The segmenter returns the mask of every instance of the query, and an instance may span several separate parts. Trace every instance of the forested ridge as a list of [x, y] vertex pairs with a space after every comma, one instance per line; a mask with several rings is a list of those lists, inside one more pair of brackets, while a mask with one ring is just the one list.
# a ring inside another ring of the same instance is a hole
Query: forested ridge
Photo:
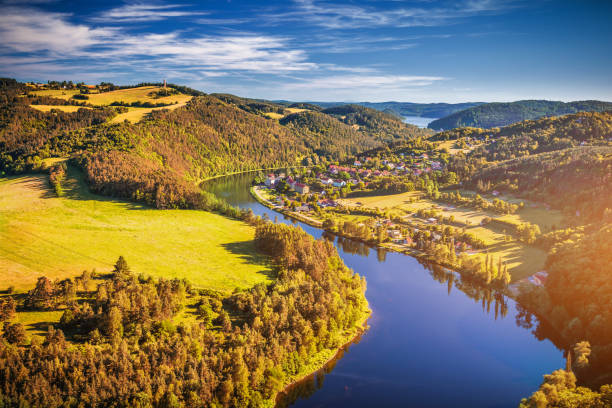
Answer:
[[[293, 379], [309, 372], [360, 330], [368, 310], [364, 295], [365, 281], [345, 267], [332, 244], [324, 240], [316, 240], [301, 230], [294, 227], [256, 221], [256, 245], [272, 258], [277, 268], [277, 275], [273, 285], [262, 285], [224, 297], [216, 292], [196, 289], [184, 280], [153, 280], [144, 276], [135, 276], [124, 259], [120, 257], [110, 277], [96, 277], [87, 271], [77, 278], [54, 283], [42, 276], [34, 287], [22, 300], [9, 297], [0, 302], [1, 320], [9, 320], [15, 309], [64, 310], [58, 329], [50, 327], [44, 340], [35, 338], [30, 345], [24, 347], [23, 327], [18, 323], [6, 323], [0, 341], [0, 406], [7, 407], [225, 407], [254, 407], [273, 406], [275, 394]], [[198, 315], [194, 323], [174, 323], [179, 312]]]
[[406, 124], [395, 116], [370, 108], [358, 105], [353, 104], [327, 108], [321, 112], [331, 115], [348, 125], [355, 126], [356, 128], [373, 135], [379, 140], [391, 142], [416, 136], [423, 136], [428, 135], [432, 132], [426, 129], [421, 129], [414, 125]]
[[496, 191], [530, 199], [564, 211], [568, 228], [554, 229], [536, 239], [550, 249], [545, 266], [548, 276], [544, 286], [520, 285], [519, 306], [524, 309], [516, 321], [525, 328], [532, 328], [538, 339], [550, 338], [560, 349], [568, 351], [568, 366], [547, 376], [539, 390], [522, 402], [521, 407], [608, 407], [612, 401], [611, 373], [612, 359], [612, 287], [609, 283], [612, 248], [612, 145], [612, 112], [581, 112], [564, 116], [525, 121], [504, 127], [491, 129], [463, 128], [441, 132], [428, 140], [435, 141], [453, 140], [465, 149], [450, 157], [449, 169], [457, 174], [465, 187], [488, 193]]
[[[27, 106], [38, 101], [26, 96], [26, 86], [13, 80], [3, 80], [1, 89], [0, 124], [0, 173], [9, 174], [40, 170], [44, 159], [52, 157], [68, 157], [85, 171], [89, 185], [94, 192], [143, 202], [161, 208], [200, 208], [200, 199], [196, 183], [211, 176], [254, 169], [317, 163], [321, 160], [339, 160], [366, 149], [383, 145], [390, 141], [413, 137], [421, 132], [387, 115], [372, 110], [360, 111], [344, 118], [348, 125], [329, 115], [312, 111], [304, 112], [280, 122], [261, 115], [267, 112], [284, 111], [284, 105], [220, 94], [216, 97], [199, 93], [185, 106], [172, 111], [164, 110], [153, 111], [147, 119], [135, 124], [128, 123], [110, 124], [106, 122], [122, 108], [109, 107], [82, 109], [74, 113], [38, 111]], [[48, 100], [54, 104], [60, 101]]]
[[470, 127], [487, 128], [500, 127], [527, 120], [537, 119], [542, 117], [562, 115], [586, 111], [594, 111], [599, 112], [612, 110], [612, 103], [599, 101], [578, 101], [565, 103], [556, 101], [536, 100], [526, 100], [506, 103], [487, 103], [476, 106], [454, 113], [431, 122], [428, 126], [430, 129], [445, 130], [461, 127]]

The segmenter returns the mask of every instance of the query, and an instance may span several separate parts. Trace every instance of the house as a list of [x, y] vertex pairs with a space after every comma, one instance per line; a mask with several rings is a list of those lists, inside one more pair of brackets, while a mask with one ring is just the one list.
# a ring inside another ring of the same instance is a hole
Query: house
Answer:
[[492, 195], [496, 197], [500, 195], [500, 192], [496, 190], [495, 189], [492, 193]]
[[346, 186], [346, 182], [342, 180], [334, 180], [332, 185], [339, 188], [344, 187]]
[[310, 208], [308, 204], [303, 204], [302, 206], [296, 207], [296, 209], [295, 210], [299, 212], [306, 212], [310, 211]]
[[321, 183], [324, 185], [329, 185], [333, 184], [333, 180], [331, 178], [323, 177], [321, 179]]
[[274, 174], [269, 174], [266, 179], [264, 183], [267, 187], [272, 188], [275, 186], [278, 181], [278, 180]]
[[295, 191], [301, 194], [305, 194], [309, 193], [309, 186], [305, 184], [297, 182], [295, 183], [294, 183], [293, 187]]
[[401, 232], [398, 230], [388, 230], [387, 232], [389, 237], [393, 239], [401, 239], [402, 237]]
[[421, 159], [427, 159], [430, 157], [425, 153], [424, 153], [418, 157]]
[[433, 224], [437, 223], [437, 219], [435, 218], [428, 218], [427, 221], [428, 223], [432, 223]]
[[354, 166], [360, 167], [362, 165], [360, 161], [357, 160], [354, 162]]

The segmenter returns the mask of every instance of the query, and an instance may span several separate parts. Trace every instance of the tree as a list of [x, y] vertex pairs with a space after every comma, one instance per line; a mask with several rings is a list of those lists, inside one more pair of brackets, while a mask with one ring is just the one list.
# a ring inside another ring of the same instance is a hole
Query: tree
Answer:
[[37, 282], [36, 287], [28, 293], [25, 303], [26, 307], [33, 308], [37, 308], [48, 309], [54, 306], [54, 288], [52, 282], [48, 278], [44, 277], [40, 277]]
[[112, 306], [109, 311], [106, 317], [105, 325], [104, 329], [108, 337], [112, 338], [117, 336], [121, 336], [123, 333], [122, 318], [122, 314], [120, 309], [116, 306]]
[[13, 297], [9, 297], [5, 300], [0, 301], [0, 322], [8, 321], [13, 319], [16, 314], [16, 303]]
[[15, 323], [11, 324], [5, 321], [4, 326], [4, 336], [9, 343], [16, 344], [20, 344], [24, 342], [26, 338], [26, 332], [23, 324], [19, 323]]
[[114, 266], [113, 273], [117, 274], [118, 275], [128, 275], [132, 272], [131, 271], [126, 261], [123, 256], [119, 256], [118, 260], [117, 261]]

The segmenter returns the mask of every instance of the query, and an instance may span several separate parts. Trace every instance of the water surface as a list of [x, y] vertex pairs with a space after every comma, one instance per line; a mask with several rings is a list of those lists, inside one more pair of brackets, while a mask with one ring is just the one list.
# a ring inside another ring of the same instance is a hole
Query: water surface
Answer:
[[[344, 263], [367, 279], [366, 296], [373, 312], [369, 322], [370, 328], [329, 367], [293, 389], [292, 393], [279, 402], [279, 406], [320, 407], [516, 407], [522, 397], [530, 395], [541, 383], [542, 375], [564, 366], [563, 353], [548, 340], [538, 340], [531, 331], [516, 325], [517, 304], [511, 300], [462, 282], [458, 275], [440, 268], [420, 263], [417, 259], [398, 253], [380, 251], [362, 244], [332, 236]], [[207, 188], [223, 197], [232, 204], [251, 209], [260, 216], [265, 213], [281, 222], [299, 224], [302, 228], [317, 238], [327, 234], [320, 230], [285, 218], [256, 202], [250, 195], [248, 190], [253, 174], [228, 177], [209, 182]]]
[[433, 121], [437, 119], [438, 118], [431, 118], [416, 116], [405, 116], [402, 120], [406, 123], [413, 124], [421, 128], [425, 128]]

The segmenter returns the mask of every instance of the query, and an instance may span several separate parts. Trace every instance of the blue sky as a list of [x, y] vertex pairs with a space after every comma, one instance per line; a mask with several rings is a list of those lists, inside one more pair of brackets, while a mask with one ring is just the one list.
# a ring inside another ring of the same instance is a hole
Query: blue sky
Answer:
[[107, 81], [122, 84], [166, 80], [209, 92], [225, 92], [250, 97], [274, 99], [330, 101], [399, 101], [422, 102], [505, 101], [523, 99], [581, 100], [588, 99], [612, 100], [612, 1], [508, 0], [327, 1], [311, 0], [259, 1], [54, 1], [50, 0], [28, 1], [0, 1], [0, 75], [25, 80], [70, 80], [92, 83]]

